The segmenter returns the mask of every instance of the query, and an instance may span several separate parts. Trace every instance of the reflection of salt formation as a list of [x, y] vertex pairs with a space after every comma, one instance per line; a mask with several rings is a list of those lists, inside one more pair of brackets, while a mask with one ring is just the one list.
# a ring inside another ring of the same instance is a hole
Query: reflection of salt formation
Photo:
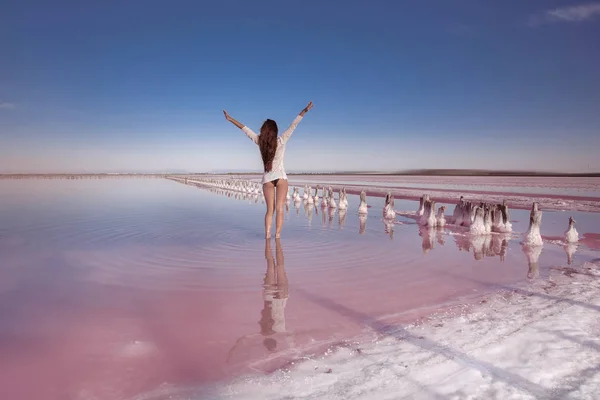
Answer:
[[366, 214], [362, 213], [360, 214], [359, 215], [359, 234], [364, 234], [366, 228], [367, 216]]
[[565, 231], [565, 242], [568, 243], [577, 243], [579, 240], [579, 236], [577, 231], [575, 227], [575, 221], [571, 215], [569, 218], [569, 223], [567, 231]]
[[333, 221], [335, 215], [336, 209], [334, 208], [329, 208], [328, 211], [328, 225], [330, 228]]
[[563, 248], [567, 256], [567, 261], [568, 265], [571, 265], [575, 254], [577, 249], [577, 245], [573, 243], [568, 243], [563, 246]]
[[492, 242], [491, 235], [470, 235], [470, 245], [473, 250], [474, 260], [481, 260], [486, 256], [490, 256], [492, 253]]
[[529, 279], [533, 279], [539, 276], [539, 258], [543, 248], [542, 246], [533, 246], [523, 245], [522, 249], [526, 256], [528, 263], [528, 271], [527, 276]]
[[296, 215], [299, 216], [300, 214], [299, 215], [300, 206], [302, 202], [301, 202], [300, 198], [297, 198], [295, 202], [294, 200], [294, 207], [296, 210]]
[[314, 208], [314, 204], [308, 203], [304, 206], [305, 213], [308, 219], [308, 224], [310, 227], [312, 220], [313, 212]]
[[469, 236], [465, 235], [454, 235], [453, 237], [459, 251], [464, 251], [469, 252], [470, 250], [471, 244], [470, 246]]
[[384, 219], [383, 224], [384, 222], [384, 231], [390, 238], [391, 241], [393, 239], [394, 229], [394, 221], [390, 219]]
[[504, 261], [507, 253], [508, 247], [508, 243], [511, 235], [503, 234], [497, 234], [491, 236], [491, 254], [498, 255], [501, 261]]
[[344, 225], [347, 213], [347, 210], [344, 209], [340, 209], [338, 213], [339, 229], [342, 229], [343, 225]]
[[446, 240], [445, 241], [444, 229], [441, 227], [436, 229], [436, 237], [437, 241], [440, 245], [444, 245]]
[[434, 242], [436, 231], [435, 227], [419, 226], [419, 234], [422, 238], [422, 246], [423, 254], [425, 254], [434, 248]]
[[366, 200], [366, 193], [363, 189], [360, 194], [360, 202], [358, 210], [359, 215], [360, 214], [367, 214], [368, 212], [368, 208]]
[[455, 235], [454, 238], [459, 251], [465, 251], [469, 252], [473, 250], [474, 260], [480, 260], [486, 257], [492, 257], [499, 256], [500, 260], [504, 262], [507, 252], [510, 235], [504, 234], [476, 235]]
[[530, 218], [528, 231], [526, 232], [523, 244], [529, 246], [542, 246], [543, 243], [540, 231], [542, 216], [542, 212], [538, 208], [538, 203], [534, 202], [530, 214]]
[[385, 201], [383, 211], [383, 217], [386, 219], [393, 219], [396, 217], [396, 213], [394, 209], [394, 198], [390, 191], [386, 194]]

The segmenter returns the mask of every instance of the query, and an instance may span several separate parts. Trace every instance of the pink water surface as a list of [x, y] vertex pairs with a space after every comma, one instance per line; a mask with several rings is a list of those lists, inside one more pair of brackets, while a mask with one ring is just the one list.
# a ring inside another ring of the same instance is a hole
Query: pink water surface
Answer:
[[[448, 304], [522, 282], [532, 271], [531, 254], [524, 254], [517, 236], [495, 237], [487, 243], [466, 236], [459, 230], [426, 231], [417, 227], [412, 220], [398, 217], [395, 225], [386, 224], [381, 219], [382, 199], [369, 199], [373, 210], [362, 224], [355, 210], [359, 199], [350, 195], [351, 208], [344, 217], [315, 208], [290, 205], [282, 240], [266, 242], [262, 237], [264, 206], [260, 201], [225, 192], [220, 194], [165, 180], [132, 181], [107, 179], [98, 181], [0, 182], [0, 193], [10, 193], [0, 210], [0, 331], [0, 399], [128, 399], [166, 384], [203, 385], [242, 374], [268, 372], [302, 356], [320, 353], [329, 346], [352, 339], [374, 335], [372, 320], [393, 324], [411, 321]], [[534, 266], [541, 275], [552, 265], [566, 263], [563, 247], [547, 244]], [[563, 214], [546, 213], [547, 235], [557, 235]], [[514, 212], [516, 232], [526, 230], [526, 213]], [[575, 256], [582, 260], [598, 256], [597, 251], [582, 247]], [[407, 201], [399, 204], [416, 208], [416, 203]], [[599, 221], [597, 214], [590, 214], [594, 225]]]

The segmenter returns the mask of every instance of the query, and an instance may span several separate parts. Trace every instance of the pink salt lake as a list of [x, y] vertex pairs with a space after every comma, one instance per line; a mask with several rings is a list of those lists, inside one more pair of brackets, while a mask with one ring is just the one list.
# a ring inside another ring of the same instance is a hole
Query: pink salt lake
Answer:
[[[520, 246], [518, 234], [527, 230], [528, 211], [511, 210], [515, 237], [497, 237], [486, 243], [471, 239], [460, 230], [422, 231], [411, 219], [398, 217], [395, 225], [386, 226], [381, 217], [383, 198], [369, 197], [370, 213], [362, 223], [357, 215], [358, 197], [349, 195], [350, 207], [345, 216], [290, 203], [282, 240], [266, 242], [262, 237], [263, 203], [228, 192], [218, 193], [161, 179], [116, 179], [0, 181], [0, 399], [130, 399], [166, 384], [178, 386], [203, 386], [244, 374], [267, 373], [303, 356], [317, 356], [330, 346], [375, 335], [373, 320], [392, 325], [409, 322], [452, 303], [470, 301], [497, 288], [507, 288], [527, 280], [532, 267]], [[600, 231], [599, 213], [544, 211], [542, 233], [548, 237], [561, 237], [570, 214], [575, 216], [580, 234], [594, 239]], [[551, 265], [566, 264], [567, 256], [562, 246], [546, 242], [539, 259], [537, 274], [545, 275]], [[575, 259], [583, 260], [597, 256], [593, 241], [578, 248]], [[396, 200], [396, 210], [417, 210], [416, 201]]]

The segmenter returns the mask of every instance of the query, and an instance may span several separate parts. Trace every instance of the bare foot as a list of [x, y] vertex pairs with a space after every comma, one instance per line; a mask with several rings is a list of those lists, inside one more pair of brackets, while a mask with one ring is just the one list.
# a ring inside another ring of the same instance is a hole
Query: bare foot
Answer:
[[280, 233], [276, 233], [275, 237], [276, 239], [280, 239]]
[[266, 233], [266, 237], [264, 238], [269, 239], [271, 238], [271, 234], [268, 230]]

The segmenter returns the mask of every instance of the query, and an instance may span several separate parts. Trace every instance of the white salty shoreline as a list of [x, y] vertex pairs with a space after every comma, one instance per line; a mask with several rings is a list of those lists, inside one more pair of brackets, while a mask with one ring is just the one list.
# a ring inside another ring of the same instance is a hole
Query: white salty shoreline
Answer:
[[[404, 327], [395, 327], [376, 322], [370, 325], [381, 336], [377, 341], [340, 347], [319, 358], [304, 360], [270, 375], [240, 378], [215, 390], [207, 397], [229, 399], [396, 399], [400, 398], [421, 399], [593, 399], [600, 393], [600, 260], [577, 267], [555, 267], [547, 279], [538, 279], [520, 287], [506, 287], [472, 307], [457, 307], [453, 312], [434, 315], [419, 323]], [[337, 304], [337, 309], [351, 319], [353, 311]]]

